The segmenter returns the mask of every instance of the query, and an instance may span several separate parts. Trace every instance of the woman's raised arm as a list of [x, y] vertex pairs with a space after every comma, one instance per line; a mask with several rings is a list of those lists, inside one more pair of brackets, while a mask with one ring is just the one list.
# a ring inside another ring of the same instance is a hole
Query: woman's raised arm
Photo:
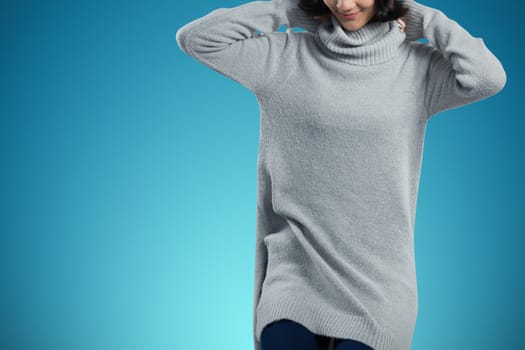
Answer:
[[[272, 35], [282, 24], [286, 24], [289, 28], [297, 26], [313, 32], [322, 20], [313, 18], [297, 7], [298, 0], [273, 0], [271, 1], [253, 1], [231, 8], [218, 8], [204, 16], [186, 24], [177, 31], [176, 40], [180, 48], [189, 55], [218, 72], [238, 82], [250, 90], [255, 91], [271, 74], [274, 67], [279, 64], [279, 58], [287, 43], [288, 33], [275, 32], [277, 35]], [[259, 35], [256, 31], [263, 32]]]
[[506, 85], [506, 73], [501, 63], [486, 46], [482, 38], [474, 37], [455, 21], [449, 18], [441, 11], [421, 4], [413, 0], [404, 0], [404, 4], [409, 7], [409, 11], [405, 17], [407, 40], [416, 40], [420, 38], [426, 38], [435, 49], [431, 56], [427, 73], [427, 81], [425, 101], [429, 118], [439, 112], [472, 103], [496, 94]]

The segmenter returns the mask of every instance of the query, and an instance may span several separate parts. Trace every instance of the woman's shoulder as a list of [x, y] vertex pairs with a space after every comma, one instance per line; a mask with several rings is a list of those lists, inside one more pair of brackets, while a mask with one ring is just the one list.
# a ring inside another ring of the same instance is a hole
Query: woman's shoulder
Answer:
[[276, 31], [269, 33], [260, 33], [258, 36], [266, 39], [269, 50], [271, 48], [274, 53], [283, 53], [283, 51], [292, 49], [296, 50], [298, 46], [309, 45], [314, 41], [314, 34], [310, 32], [302, 31], [294, 31], [290, 29], [283, 31]]
[[438, 49], [427, 43], [422, 42], [418, 41], [405, 41], [404, 44], [408, 52], [409, 56], [414, 59], [419, 60], [423, 62], [428, 62], [433, 55]]

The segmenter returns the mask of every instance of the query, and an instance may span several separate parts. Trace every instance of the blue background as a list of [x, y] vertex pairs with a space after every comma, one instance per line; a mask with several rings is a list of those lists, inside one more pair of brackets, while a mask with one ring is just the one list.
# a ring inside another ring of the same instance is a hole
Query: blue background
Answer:
[[[247, 1], [19, 1], [0, 1], [0, 348], [13, 350], [110, 349], [252, 349], [252, 315], [255, 226], [256, 171], [259, 111], [255, 96], [245, 88], [194, 60], [179, 49], [174, 38], [178, 28], [218, 7], [233, 7]], [[494, 97], [434, 116], [428, 124], [418, 202], [415, 238], [419, 296], [419, 314], [412, 349], [524, 349], [525, 315], [524, 192], [524, 33], [521, 6], [515, 1], [425, 1], [421, 3], [441, 10], [484, 41], [505, 66], [508, 81], [504, 89]]]

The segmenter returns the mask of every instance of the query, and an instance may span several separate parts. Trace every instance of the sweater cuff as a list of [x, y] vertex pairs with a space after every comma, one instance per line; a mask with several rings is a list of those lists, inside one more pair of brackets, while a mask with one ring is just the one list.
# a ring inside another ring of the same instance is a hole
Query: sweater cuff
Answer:
[[404, 17], [406, 24], [405, 33], [406, 31], [406, 40], [414, 41], [424, 37], [426, 28], [432, 17], [438, 14], [440, 10], [423, 5], [413, 0], [404, 0], [403, 3], [409, 10], [407, 14]]
[[270, 0], [277, 8], [279, 13], [282, 13], [284, 22], [289, 28], [294, 27], [299, 27], [311, 32], [315, 32], [322, 21], [321, 19], [316, 19], [309, 15], [303, 10], [298, 7], [299, 0]]

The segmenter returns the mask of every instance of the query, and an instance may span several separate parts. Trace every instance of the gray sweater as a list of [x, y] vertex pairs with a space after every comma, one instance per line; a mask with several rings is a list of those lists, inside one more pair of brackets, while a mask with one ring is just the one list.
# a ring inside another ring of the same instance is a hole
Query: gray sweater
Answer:
[[[233, 8], [219, 8], [183, 26], [176, 33], [177, 43], [184, 52], [221, 74], [241, 84], [255, 94], [260, 108], [260, 134], [259, 138], [253, 324], [255, 350], [259, 349], [262, 330], [270, 322], [284, 318], [295, 320], [317, 334], [361, 341], [376, 350], [410, 350], [418, 309], [418, 300], [414, 251], [414, 224], [425, 131], [428, 120], [440, 112], [478, 101], [498, 93], [506, 84], [506, 74], [500, 62], [486, 46], [482, 38], [475, 37], [441, 11], [410, 0], [404, 0], [411, 10], [405, 18], [406, 31], [402, 32], [395, 21], [369, 23], [357, 31], [346, 31], [333, 16], [328, 20], [314, 20], [297, 7], [297, 0], [251, 1]], [[283, 23], [289, 28], [285, 31], [276, 31]], [[293, 26], [302, 27], [307, 31], [292, 31]], [[419, 38], [427, 38], [429, 43], [418, 42]]]

